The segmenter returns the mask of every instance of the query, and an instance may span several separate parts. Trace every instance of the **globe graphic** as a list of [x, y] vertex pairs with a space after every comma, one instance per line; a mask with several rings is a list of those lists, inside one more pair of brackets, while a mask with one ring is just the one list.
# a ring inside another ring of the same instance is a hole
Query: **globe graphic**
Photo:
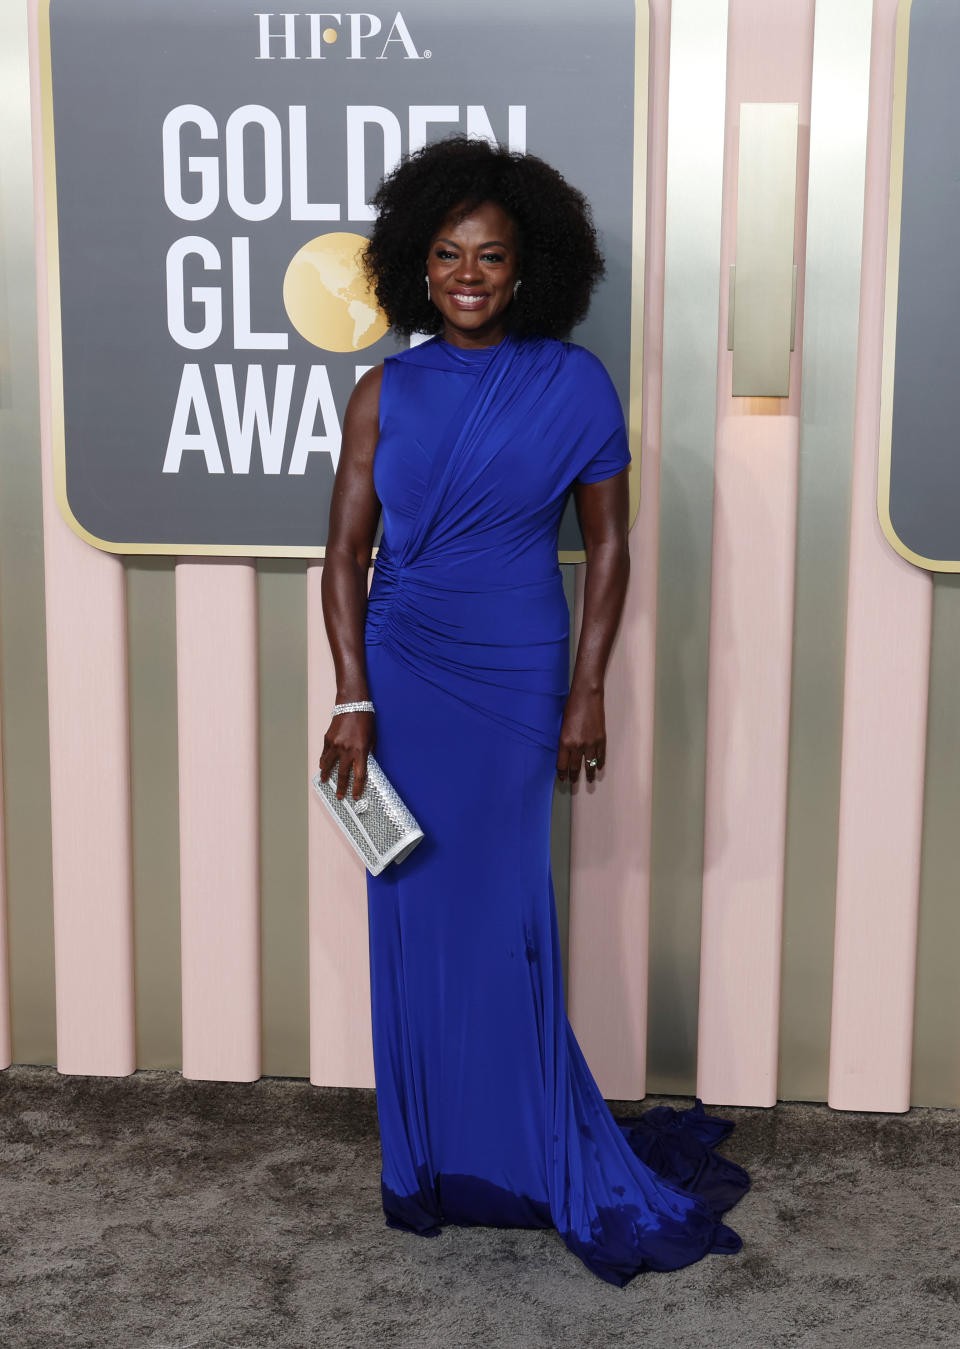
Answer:
[[387, 332], [388, 324], [364, 275], [359, 255], [366, 242], [364, 237], [354, 233], [334, 232], [315, 237], [300, 248], [288, 265], [283, 282], [283, 300], [290, 321], [303, 338], [318, 348], [333, 352], [359, 351], [373, 344]]

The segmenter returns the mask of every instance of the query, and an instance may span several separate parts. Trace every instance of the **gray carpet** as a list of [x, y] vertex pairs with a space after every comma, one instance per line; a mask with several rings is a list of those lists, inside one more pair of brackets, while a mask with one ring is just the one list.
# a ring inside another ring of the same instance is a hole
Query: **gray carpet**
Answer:
[[[50, 1067], [15, 1066], [0, 1075], [0, 1343], [8, 1349], [302, 1349], [377, 1346], [583, 1349], [621, 1344], [665, 1349], [787, 1346], [914, 1349], [960, 1342], [960, 1112], [924, 1108], [897, 1115], [836, 1112], [817, 1104], [782, 1103], [772, 1109], [706, 1107], [738, 1124], [720, 1150], [750, 1171], [754, 1187], [727, 1217], [745, 1243], [737, 1255], [712, 1255], [677, 1272], [640, 1274], [623, 1290], [602, 1282], [568, 1251], [554, 1231], [449, 1228], [430, 1240], [385, 1227], [379, 1197], [379, 1144], [373, 1091], [313, 1087], [301, 1079], [264, 1079], [252, 1084], [196, 1083], [174, 1072], [142, 1071], [124, 1079], [63, 1076]], [[641, 1106], [692, 1102], [649, 1096]]]

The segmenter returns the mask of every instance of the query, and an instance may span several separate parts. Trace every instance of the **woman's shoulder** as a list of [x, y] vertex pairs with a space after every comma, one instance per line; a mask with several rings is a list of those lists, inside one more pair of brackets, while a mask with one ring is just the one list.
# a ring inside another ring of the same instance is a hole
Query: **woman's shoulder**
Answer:
[[566, 352], [566, 363], [572, 372], [591, 378], [607, 381], [610, 377], [604, 362], [594, 352], [580, 344], [568, 340], [561, 343]]
[[355, 383], [352, 397], [367, 398], [378, 395], [382, 383], [384, 371], [384, 362], [368, 367]]
[[551, 354], [557, 358], [560, 366], [570, 373], [606, 372], [603, 362], [589, 349], [575, 342], [566, 339], [531, 333], [516, 336], [515, 340], [520, 347]]
[[381, 387], [383, 374], [383, 363], [368, 368], [357, 381], [348, 401], [347, 414], [351, 419], [365, 419], [374, 420], [378, 419]]
[[566, 349], [564, 367], [567, 377], [576, 383], [578, 399], [584, 409], [594, 418], [598, 416], [605, 420], [619, 421], [623, 419], [623, 405], [612, 376], [601, 358], [595, 352], [577, 343], [568, 341], [563, 344]]
[[383, 364], [393, 366], [434, 364], [442, 354], [439, 334], [418, 341], [413, 344], [385, 357]]

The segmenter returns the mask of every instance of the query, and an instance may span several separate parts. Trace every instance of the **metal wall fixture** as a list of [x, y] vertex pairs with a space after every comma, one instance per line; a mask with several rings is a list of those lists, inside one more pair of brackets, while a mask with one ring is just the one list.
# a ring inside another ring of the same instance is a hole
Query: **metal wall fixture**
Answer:
[[789, 363], [794, 344], [797, 272], [794, 255], [799, 104], [795, 103], [741, 103], [740, 118], [736, 251], [736, 264], [730, 266], [727, 346], [733, 353], [732, 396], [786, 397], [789, 392]]

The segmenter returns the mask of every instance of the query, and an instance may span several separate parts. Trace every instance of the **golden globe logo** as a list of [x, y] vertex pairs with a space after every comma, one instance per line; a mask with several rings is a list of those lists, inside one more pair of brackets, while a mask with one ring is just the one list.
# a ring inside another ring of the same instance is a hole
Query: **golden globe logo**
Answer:
[[343, 53], [346, 60], [386, 60], [392, 54], [406, 60], [431, 59], [431, 49], [418, 51], [402, 13], [397, 11], [389, 28], [385, 30], [381, 18], [373, 13], [257, 12], [259, 45], [257, 60], [328, 60], [327, 47]]
[[316, 347], [333, 352], [360, 351], [377, 341], [387, 332], [388, 324], [371, 291], [359, 258], [367, 239], [354, 233], [332, 232], [312, 239], [297, 251], [288, 266], [283, 283], [284, 306], [292, 324], [302, 337]]

